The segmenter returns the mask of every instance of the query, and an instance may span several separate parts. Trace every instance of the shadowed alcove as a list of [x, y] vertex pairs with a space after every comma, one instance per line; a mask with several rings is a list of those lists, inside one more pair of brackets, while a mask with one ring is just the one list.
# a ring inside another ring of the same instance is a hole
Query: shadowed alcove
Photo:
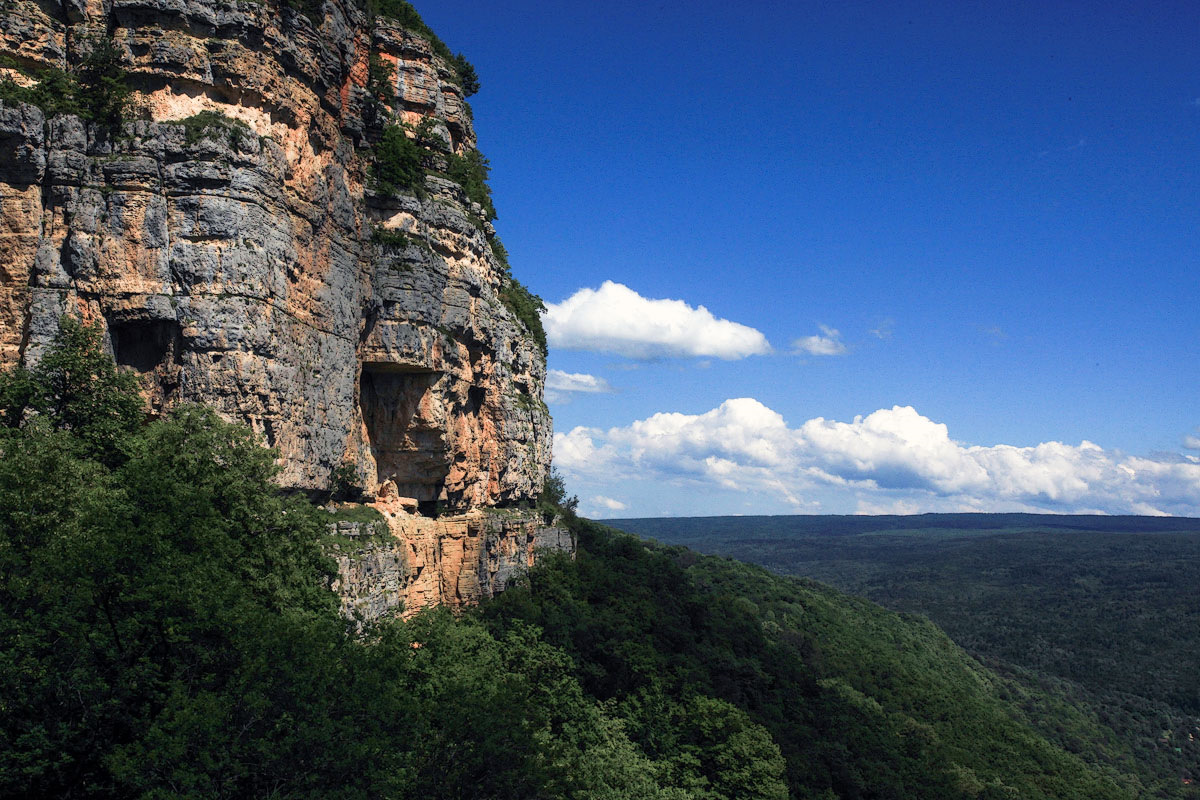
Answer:
[[114, 359], [118, 365], [131, 368], [140, 374], [140, 382], [154, 412], [160, 413], [178, 392], [182, 360], [182, 338], [180, 326], [175, 320], [131, 320], [116, 322], [110, 322], [108, 326]]
[[363, 364], [360, 376], [360, 405], [372, 453], [376, 463], [378, 481], [393, 480], [400, 496], [415, 498], [424, 508], [429, 508], [439, 500], [450, 465], [442, 423], [429, 418], [431, 410], [427, 401], [422, 409], [423, 401], [441, 377], [441, 373], [424, 367], [394, 363], [369, 362]]

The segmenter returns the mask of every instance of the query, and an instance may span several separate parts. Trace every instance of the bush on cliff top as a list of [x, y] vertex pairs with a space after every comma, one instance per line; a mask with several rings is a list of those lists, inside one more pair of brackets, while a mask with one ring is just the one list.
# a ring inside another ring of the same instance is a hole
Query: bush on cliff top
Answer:
[[473, 67], [461, 53], [454, 54], [450, 49], [424, 21], [411, 3], [406, 0], [367, 0], [367, 9], [369, 13], [388, 18], [395, 21], [402, 27], [413, 32], [429, 41], [435, 53], [446, 61], [456, 71], [464, 96], [469, 97], [478, 92], [480, 88], [477, 75]]

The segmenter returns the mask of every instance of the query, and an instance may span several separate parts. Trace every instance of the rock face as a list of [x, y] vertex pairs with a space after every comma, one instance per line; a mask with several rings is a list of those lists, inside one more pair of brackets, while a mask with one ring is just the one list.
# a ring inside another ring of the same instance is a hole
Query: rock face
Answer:
[[409, 614], [431, 605], [461, 606], [489, 598], [502, 591], [512, 577], [532, 565], [540, 550], [574, 550], [570, 535], [565, 529], [545, 525], [538, 515], [527, 512], [475, 512], [439, 521], [412, 516], [395, 506], [376, 505], [385, 516], [387, 523], [338, 523], [337, 534], [345, 542], [337, 555], [339, 577], [334, 587], [341, 593], [343, 614], [372, 620], [398, 613]]
[[[156, 411], [187, 400], [209, 404], [229, 418], [246, 421], [281, 453], [282, 483], [301, 490], [327, 490], [338, 465], [351, 464], [368, 494], [390, 478], [397, 494], [459, 513], [531, 499], [541, 488], [550, 457], [550, 421], [542, 399], [545, 354], [500, 299], [505, 271], [492, 252], [493, 229], [459, 184], [430, 174], [421, 191], [384, 198], [371, 189], [370, 148], [380, 137], [381, 114], [414, 125], [423, 121], [446, 155], [471, 153], [475, 136], [454, 66], [435, 54], [430, 41], [353, 6], [330, 1], [309, 16], [272, 0], [8, 0], [0, 10], [0, 53], [26, 73], [78, 65], [91, 35], [113, 40], [133, 92], [133, 119], [114, 131], [65, 113], [50, 118], [31, 104], [0, 103], [0, 366], [36, 361], [67, 313], [104, 325], [116, 361], [139, 372], [145, 394]], [[366, 90], [373, 63], [392, 66], [384, 112]], [[446, 598], [445, 579], [428, 594]]]

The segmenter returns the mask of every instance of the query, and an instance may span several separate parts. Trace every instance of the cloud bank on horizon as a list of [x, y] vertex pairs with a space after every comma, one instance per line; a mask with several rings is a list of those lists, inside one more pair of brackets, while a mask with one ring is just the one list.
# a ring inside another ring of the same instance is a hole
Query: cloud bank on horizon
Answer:
[[726, 360], [734, 360], [772, 352], [767, 338], [755, 328], [716, 317], [704, 306], [692, 307], [682, 300], [646, 298], [622, 284], [606, 280], [598, 289], [582, 288], [560, 303], [548, 303], [542, 317], [550, 345], [556, 348], [613, 353], [635, 359], [650, 359], [662, 357], [713, 357]]
[[[659, 413], [625, 426], [605, 430], [580, 426], [554, 437], [555, 464], [570, 478], [608, 497], [617, 493], [608, 486], [622, 480], [654, 481], [765, 496], [783, 502], [795, 512], [821, 513], [824, 509], [810, 497], [823, 489], [834, 488], [854, 495], [859, 513], [914, 513], [940, 511], [1015, 511], [1160, 515], [1200, 515], [1200, 458], [1189, 456], [1138, 457], [1106, 449], [1085, 440], [1076, 446], [1054, 441], [1023, 447], [1001, 444], [987, 446], [967, 445], [951, 439], [947, 426], [929, 419], [908, 405], [879, 410], [846, 423], [817, 417], [792, 428], [779, 413], [752, 398], [736, 398], [702, 414]], [[596, 503], [595, 517], [615, 510], [615, 506]]]

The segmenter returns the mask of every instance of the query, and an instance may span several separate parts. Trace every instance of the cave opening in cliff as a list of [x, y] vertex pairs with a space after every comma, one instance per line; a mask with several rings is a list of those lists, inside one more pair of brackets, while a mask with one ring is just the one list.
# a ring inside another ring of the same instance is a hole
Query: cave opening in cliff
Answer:
[[115, 362], [120, 366], [128, 367], [140, 374], [140, 383], [154, 413], [160, 413], [178, 391], [182, 368], [182, 336], [180, 326], [176, 320], [129, 320], [109, 323], [108, 327]]
[[360, 375], [360, 406], [372, 454], [376, 464], [378, 482], [393, 481], [399, 496], [414, 498], [423, 513], [434, 513], [439, 500], [443, 500], [445, 480], [450, 467], [444, 429], [433, 406], [433, 388], [442, 376], [440, 372], [421, 367], [394, 363], [364, 363]]

